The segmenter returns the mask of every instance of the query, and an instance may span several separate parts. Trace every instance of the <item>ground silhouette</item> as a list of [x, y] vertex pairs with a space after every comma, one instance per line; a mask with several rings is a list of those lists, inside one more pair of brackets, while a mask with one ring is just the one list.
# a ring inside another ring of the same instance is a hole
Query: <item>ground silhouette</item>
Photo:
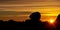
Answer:
[[55, 24], [57, 29], [58, 30], [60, 30], [60, 13], [57, 17]]
[[[40, 18], [41, 20], [41, 14], [38, 12], [33, 12], [29, 17], [30, 19], [25, 20], [27, 21], [21, 22], [17, 22], [11, 19], [7, 21], [0, 20], [0, 30], [57, 30], [55, 29], [51, 28], [53, 29], [49, 28], [48, 27], [49, 23], [47, 22], [41, 22]], [[57, 29], [58, 30], [60, 30], [60, 13], [57, 17], [56, 22], [55, 20], [55, 25]]]
[[4, 21], [0, 20], [0, 30], [23, 30], [24, 26], [23, 28], [24, 24], [23, 22], [17, 22], [12, 20], [6, 21]]
[[41, 14], [39, 12], [35, 12], [33, 13], [29, 16], [30, 18], [30, 19], [25, 21], [26, 30], [47, 30], [44, 24], [43, 25], [43, 21], [42, 23], [40, 19], [41, 18]]

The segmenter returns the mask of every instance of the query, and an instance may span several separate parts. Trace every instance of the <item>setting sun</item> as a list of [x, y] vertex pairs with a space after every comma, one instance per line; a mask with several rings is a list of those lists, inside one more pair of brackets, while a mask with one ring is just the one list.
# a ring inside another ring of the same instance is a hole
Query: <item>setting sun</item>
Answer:
[[54, 23], [56, 21], [54, 19], [50, 19], [49, 21], [50, 23]]

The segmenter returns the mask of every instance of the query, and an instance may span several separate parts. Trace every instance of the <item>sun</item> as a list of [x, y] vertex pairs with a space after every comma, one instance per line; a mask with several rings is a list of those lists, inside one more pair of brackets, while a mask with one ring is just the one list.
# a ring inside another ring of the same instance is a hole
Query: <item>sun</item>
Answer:
[[50, 23], [54, 23], [56, 21], [54, 19], [50, 19], [49, 21]]

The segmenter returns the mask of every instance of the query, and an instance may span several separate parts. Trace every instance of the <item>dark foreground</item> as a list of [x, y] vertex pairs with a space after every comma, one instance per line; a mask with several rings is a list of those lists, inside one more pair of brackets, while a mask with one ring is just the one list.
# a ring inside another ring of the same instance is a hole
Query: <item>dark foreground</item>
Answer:
[[[42, 23], [43, 22], [38, 22], [38, 23], [26, 21], [27, 22], [17, 22], [12, 20], [6, 21], [4, 21], [0, 20], [0, 30], [57, 30], [52, 28], [53, 29], [51, 29], [46, 26], [46, 22]], [[48, 25], [48, 24], [47, 23], [47, 25]]]
[[42, 22], [40, 21], [41, 17], [41, 14], [39, 12], [35, 12], [33, 13], [28, 17], [31, 18], [27, 20], [24, 22], [17, 22], [12, 20], [6, 21], [4, 21], [0, 20], [0, 30], [60, 30], [60, 13], [58, 16], [56, 20], [56, 21], [53, 26], [47, 22]]

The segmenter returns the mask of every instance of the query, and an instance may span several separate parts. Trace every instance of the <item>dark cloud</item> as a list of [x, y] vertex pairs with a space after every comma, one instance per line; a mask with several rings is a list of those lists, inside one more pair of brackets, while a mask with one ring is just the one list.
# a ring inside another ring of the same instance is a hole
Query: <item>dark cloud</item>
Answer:
[[18, 0], [0, 0], [1, 1], [20, 1]]
[[18, 4], [24, 4], [28, 3], [39, 2], [43, 2], [47, 0], [0, 0], [0, 5], [2, 2], [2, 4], [6, 3], [4, 4], [15, 4], [13, 3]]
[[[0, 0], [0, 5], [3, 4], [26, 4], [33, 3], [40, 2], [38, 3], [43, 2], [48, 2], [48, 0], [5, 0]], [[60, 1], [60, 0], [49, 0], [50, 1], [57, 2], [55, 1]]]
[[0, 11], [0, 15], [27, 15], [31, 13], [33, 12], [26, 12], [22, 11], [22, 12], [10, 11]]
[[[22, 11], [20, 12], [12, 11], [0, 11], [0, 15], [28, 15], [34, 12], [30, 12], [24, 11], [26, 12]], [[46, 13], [42, 12], [41, 14], [52, 14], [50, 13]]]
[[3, 1], [1, 2], [6, 1], [14, 1], [25, 2], [40, 2], [51, 1], [60, 1], [60, 0], [0, 0], [0, 2]]
[[47, 1], [45, 0], [0, 0], [1, 1]]

